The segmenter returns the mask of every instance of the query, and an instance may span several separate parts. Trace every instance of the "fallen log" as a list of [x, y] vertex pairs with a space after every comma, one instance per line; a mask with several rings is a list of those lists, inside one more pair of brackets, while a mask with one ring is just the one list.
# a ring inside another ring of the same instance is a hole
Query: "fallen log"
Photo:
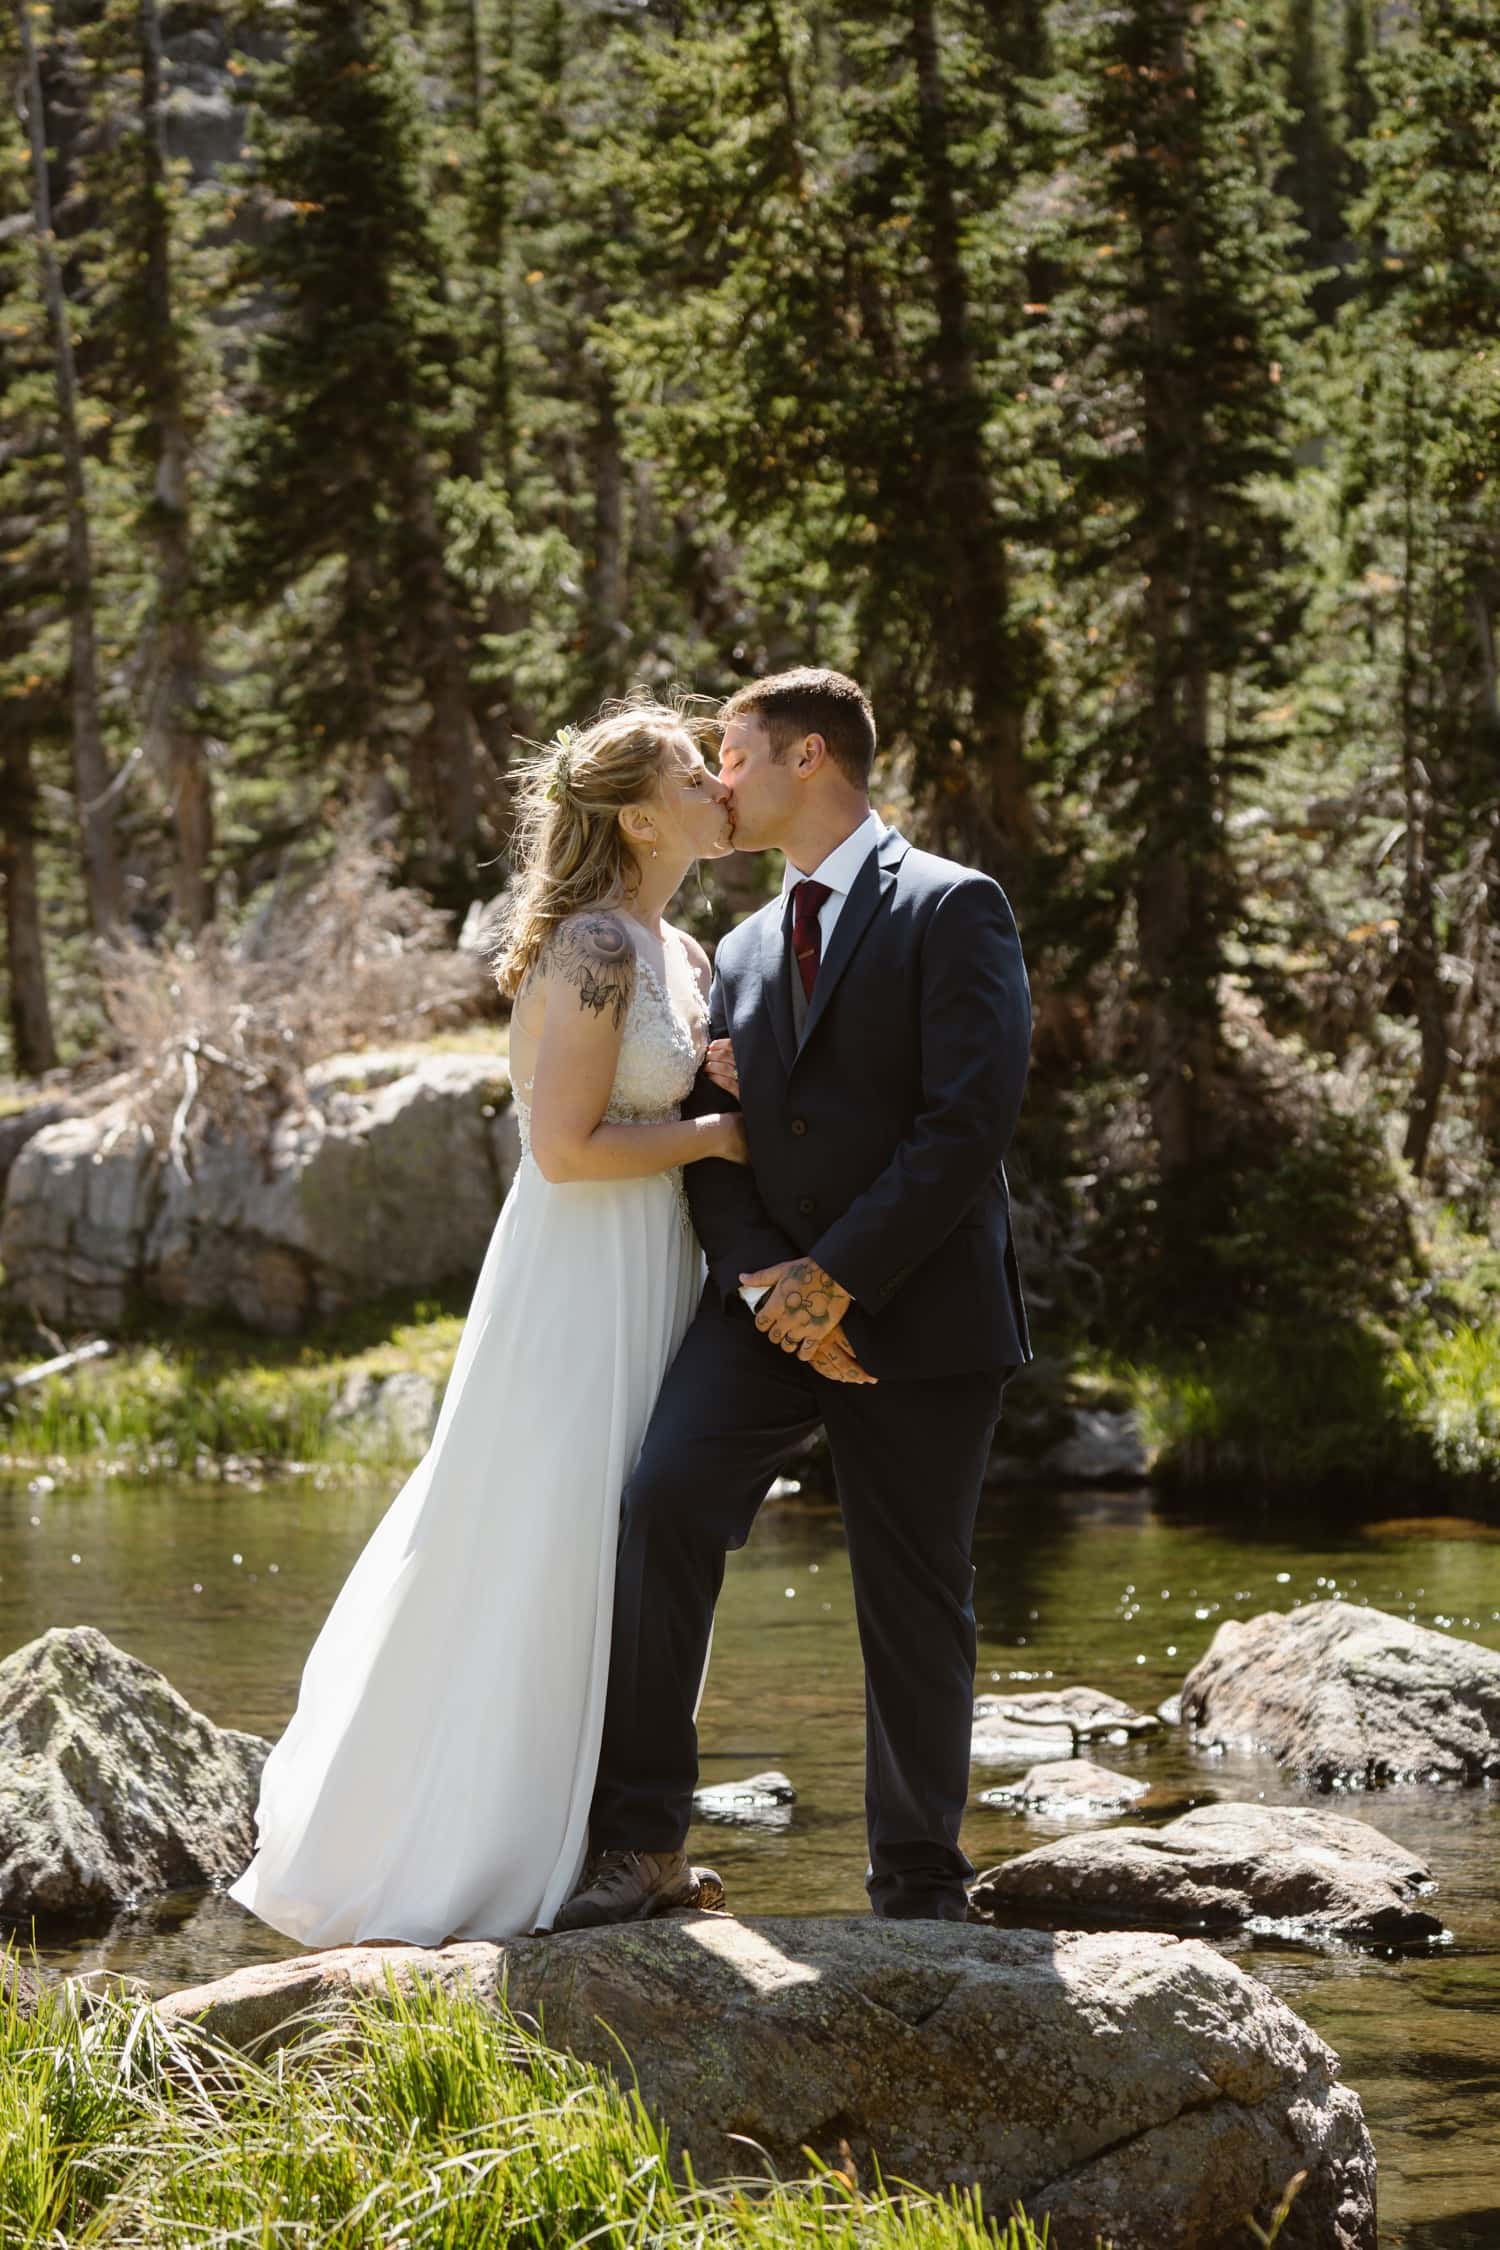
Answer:
[[11, 1376], [0, 1375], [0, 1404], [6, 1403], [23, 1389], [55, 1376], [71, 1372], [80, 1365], [109, 1354], [113, 1346], [108, 1339], [99, 1338]]

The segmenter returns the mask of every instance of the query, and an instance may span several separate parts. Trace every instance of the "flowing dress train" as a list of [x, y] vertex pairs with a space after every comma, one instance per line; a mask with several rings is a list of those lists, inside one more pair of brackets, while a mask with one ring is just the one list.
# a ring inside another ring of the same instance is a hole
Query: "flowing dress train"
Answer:
[[[262, 1773], [255, 1856], [228, 1894], [280, 1931], [316, 1947], [380, 1938], [434, 1944], [449, 1936], [498, 1939], [550, 1923], [581, 1872], [603, 1718], [620, 1498], [662, 1382], [698, 1300], [704, 1272], [677, 1171], [619, 1182], [548, 1183], [530, 1155], [527, 1108], [518, 1101], [523, 1157], [484, 1258], [431, 1445], [362, 1550], [307, 1658], [295, 1712]], [[676, 1116], [707, 1046], [706, 1008], [685, 1017], [650, 964], [639, 959], [607, 1118]]]

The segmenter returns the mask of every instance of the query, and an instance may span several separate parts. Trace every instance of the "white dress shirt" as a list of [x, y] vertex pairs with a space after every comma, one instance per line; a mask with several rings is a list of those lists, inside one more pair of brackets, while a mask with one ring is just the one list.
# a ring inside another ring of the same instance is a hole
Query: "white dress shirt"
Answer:
[[[864, 863], [874, 851], [885, 827], [873, 810], [814, 870], [804, 872], [787, 859], [782, 890], [783, 902], [805, 875], [828, 887], [829, 894], [819, 908], [820, 959], [826, 958], [832, 934], [845, 900]], [[741, 1288], [741, 1295], [753, 1312], [768, 1292], [768, 1285]]]
[[[831, 895], [821, 904], [819, 914], [820, 940], [820, 958], [826, 955], [831, 937], [845, 899], [866, 859], [871, 855], [884, 831], [880, 817], [872, 811], [814, 870], [807, 871], [810, 878], [828, 886]], [[804, 872], [787, 860], [782, 889], [784, 901], [804, 877]]]

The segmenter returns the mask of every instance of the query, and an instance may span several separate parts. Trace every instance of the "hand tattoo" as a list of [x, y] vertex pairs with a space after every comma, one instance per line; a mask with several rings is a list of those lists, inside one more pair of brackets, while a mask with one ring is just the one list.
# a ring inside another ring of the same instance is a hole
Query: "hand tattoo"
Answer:
[[807, 1334], [824, 1334], [836, 1324], [833, 1293], [836, 1286], [829, 1275], [811, 1259], [803, 1259], [792, 1264], [782, 1280], [782, 1310], [790, 1316], [802, 1316]]
[[850, 1301], [849, 1293], [809, 1256], [787, 1263], [756, 1314], [756, 1324], [778, 1347], [810, 1359], [826, 1337], [839, 1325]]
[[634, 982], [636, 956], [628, 938], [615, 919], [607, 914], [576, 915], [555, 930], [548, 948], [548, 969], [577, 989], [580, 1009], [598, 1016], [609, 1015], [616, 1030], [622, 1029]]

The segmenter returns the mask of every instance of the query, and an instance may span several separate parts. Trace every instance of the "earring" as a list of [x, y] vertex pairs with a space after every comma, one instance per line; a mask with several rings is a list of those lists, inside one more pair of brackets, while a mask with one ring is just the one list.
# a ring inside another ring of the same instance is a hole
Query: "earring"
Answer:
[[657, 859], [658, 855], [658, 850], [656, 842], [653, 837], [651, 852], [651, 857], [653, 861]]

